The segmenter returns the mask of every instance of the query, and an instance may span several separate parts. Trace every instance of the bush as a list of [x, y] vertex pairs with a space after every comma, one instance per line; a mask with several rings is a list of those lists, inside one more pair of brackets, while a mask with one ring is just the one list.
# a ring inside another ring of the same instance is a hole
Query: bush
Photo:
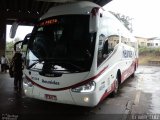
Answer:
[[141, 55], [152, 54], [159, 55], [160, 57], [160, 48], [156, 48], [146, 47], [139, 47], [139, 54]]

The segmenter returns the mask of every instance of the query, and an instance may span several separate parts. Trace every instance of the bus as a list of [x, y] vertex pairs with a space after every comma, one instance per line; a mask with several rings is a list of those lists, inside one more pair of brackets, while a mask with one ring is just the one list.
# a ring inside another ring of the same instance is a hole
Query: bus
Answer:
[[131, 34], [116, 17], [95, 3], [82, 1], [80, 2], [70, 3], [57, 6], [50, 8], [39, 20], [34, 27], [32, 32], [26, 36], [22, 44], [27, 46], [25, 58], [25, 63], [23, 83], [23, 87], [25, 95], [32, 98], [59, 103], [92, 107], [96, 106], [108, 96], [109, 94], [116, 95], [120, 84], [124, 82], [129, 76], [133, 77], [138, 65], [138, 47], [136, 39]]

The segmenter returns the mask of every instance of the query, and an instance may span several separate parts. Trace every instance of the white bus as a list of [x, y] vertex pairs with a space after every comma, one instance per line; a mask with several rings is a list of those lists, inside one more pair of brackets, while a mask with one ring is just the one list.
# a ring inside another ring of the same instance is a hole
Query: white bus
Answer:
[[27, 49], [25, 63], [23, 86], [25, 95], [29, 97], [47, 101], [76, 105], [94, 107], [111, 93], [113, 95], [117, 93], [119, 85], [125, 81], [129, 76], [133, 76], [137, 67], [138, 53], [137, 41], [127, 30], [111, 13], [106, 11], [98, 5], [90, 2], [86, 2], [82, 2], [72, 3], [54, 7], [48, 10], [48, 12], [43, 15], [35, 26], [31, 34], [27, 35], [23, 44], [27, 43]]

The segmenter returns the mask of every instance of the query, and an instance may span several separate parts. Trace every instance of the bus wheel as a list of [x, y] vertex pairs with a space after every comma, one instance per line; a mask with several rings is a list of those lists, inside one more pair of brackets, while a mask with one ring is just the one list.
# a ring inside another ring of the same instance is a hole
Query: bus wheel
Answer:
[[135, 74], [135, 72], [134, 72], [131, 74], [131, 78], [134, 78]]
[[111, 97], [115, 97], [118, 92], [119, 84], [118, 79], [116, 79], [114, 83], [114, 89], [112, 93], [111, 92]]
[[131, 75], [132, 78], [135, 76], [136, 66], [135, 64], [134, 69], [134, 71]]

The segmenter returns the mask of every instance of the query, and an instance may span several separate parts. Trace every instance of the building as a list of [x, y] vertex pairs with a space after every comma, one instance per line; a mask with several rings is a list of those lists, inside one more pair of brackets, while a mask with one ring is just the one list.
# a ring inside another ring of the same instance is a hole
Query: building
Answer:
[[152, 38], [149, 38], [147, 44], [148, 47], [160, 47], [160, 37], [156, 37]]
[[134, 37], [137, 39], [139, 47], [156, 47], [154, 48], [159, 47], [160, 47], [160, 37], [147, 38], [139, 37]]
[[142, 47], [147, 47], [148, 39], [149, 38], [138, 37], [134, 37], [137, 39], [138, 43], [139, 46]]

